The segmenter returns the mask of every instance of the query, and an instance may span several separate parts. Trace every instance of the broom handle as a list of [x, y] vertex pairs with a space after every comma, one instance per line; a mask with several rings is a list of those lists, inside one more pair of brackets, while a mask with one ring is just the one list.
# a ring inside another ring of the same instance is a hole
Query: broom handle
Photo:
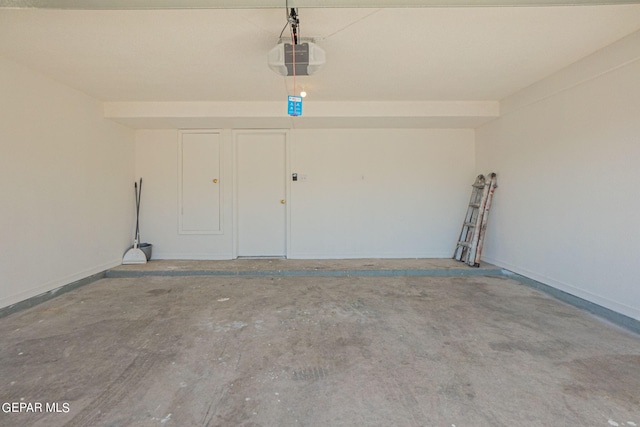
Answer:
[[138, 186], [137, 182], [134, 182], [134, 188], [136, 203], [136, 229], [134, 239], [134, 247], [138, 249], [139, 239], [139, 201]]
[[140, 244], [140, 238], [139, 219], [139, 214], [141, 202], [142, 182], [142, 178], [140, 178], [137, 201], [137, 238]]

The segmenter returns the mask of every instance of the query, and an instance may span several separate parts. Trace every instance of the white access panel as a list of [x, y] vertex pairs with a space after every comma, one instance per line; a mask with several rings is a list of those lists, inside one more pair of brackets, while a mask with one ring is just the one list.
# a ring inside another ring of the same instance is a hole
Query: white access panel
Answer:
[[221, 187], [220, 146], [221, 148], [220, 134], [216, 132], [189, 132], [183, 131], [181, 135], [180, 143], [179, 184], [179, 234], [221, 234], [221, 229]]
[[235, 133], [236, 150], [237, 244], [238, 256], [270, 256], [281, 257], [286, 256], [286, 132], [263, 132], [249, 131]]

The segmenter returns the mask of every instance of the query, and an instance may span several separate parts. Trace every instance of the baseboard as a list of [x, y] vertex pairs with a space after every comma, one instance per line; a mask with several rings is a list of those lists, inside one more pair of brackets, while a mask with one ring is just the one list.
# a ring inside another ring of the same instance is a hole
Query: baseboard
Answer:
[[316, 253], [292, 252], [287, 254], [287, 259], [298, 259], [302, 260], [325, 259], [435, 259], [450, 258], [452, 253], [413, 253], [398, 253], [396, 252], [390, 253]]
[[85, 278], [105, 271], [121, 264], [123, 258], [119, 257], [107, 262], [93, 266], [89, 268], [59, 277], [57, 277], [33, 287], [30, 287], [20, 292], [2, 297], [0, 297], [0, 308], [11, 306], [27, 299], [51, 292], [55, 292], [57, 289]]
[[503, 276], [519, 282], [526, 286], [536, 289], [570, 305], [589, 312], [614, 324], [627, 329], [635, 333], [640, 334], [640, 321], [595, 303], [571, 294], [557, 288], [508, 270], [503, 270]]
[[105, 271], [103, 271], [92, 275], [62, 286], [29, 298], [2, 308], [0, 308], [0, 318], [4, 317], [19, 311], [30, 308], [52, 299], [60, 295], [71, 291], [94, 282], [103, 278], [105, 278]]
[[171, 253], [159, 252], [154, 249], [154, 251], [151, 260], [164, 260], [168, 261], [175, 260], [184, 260], [213, 261], [230, 260], [234, 258], [232, 254], [228, 253], [213, 254], [209, 253]]
[[496, 266], [526, 278], [556, 289], [565, 293], [590, 302], [596, 305], [624, 315], [633, 319], [640, 321], [640, 309], [622, 303], [618, 301], [614, 301], [601, 295], [593, 293], [577, 287], [569, 283], [511, 264], [502, 260], [484, 256], [483, 260]]

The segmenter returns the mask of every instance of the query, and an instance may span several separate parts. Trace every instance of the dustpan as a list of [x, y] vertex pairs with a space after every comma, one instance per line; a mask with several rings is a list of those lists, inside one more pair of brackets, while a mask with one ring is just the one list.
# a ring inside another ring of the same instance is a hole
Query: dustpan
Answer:
[[126, 251], [125, 255], [124, 253], [122, 264], [147, 264], [147, 255], [140, 249], [139, 244], [140, 237], [139, 224], [139, 219], [140, 201], [142, 182], [142, 178], [140, 178], [140, 186], [139, 191], [137, 183], [134, 183], [134, 187], [136, 199], [136, 230], [133, 247]]
[[147, 258], [144, 252], [139, 248], [137, 239], [136, 238], [133, 248], [128, 249], [123, 258], [122, 264], [147, 264]]

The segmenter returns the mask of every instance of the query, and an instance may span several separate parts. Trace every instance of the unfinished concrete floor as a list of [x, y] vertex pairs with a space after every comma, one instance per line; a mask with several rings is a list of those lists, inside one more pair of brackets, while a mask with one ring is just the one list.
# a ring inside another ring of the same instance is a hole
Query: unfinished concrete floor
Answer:
[[[32, 308], [0, 318], [0, 401], [7, 410], [6, 402], [42, 403], [42, 412], [0, 412], [0, 426], [542, 426], [640, 426], [640, 337], [507, 278], [478, 276], [462, 277], [241, 277], [196, 275], [105, 278]], [[246, 260], [248, 269], [264, 269], [265, 260]], [[173, 270], [171, 263], [156, 263], [157, 271]], [[310, 263], [295, 265], [296, 269], [317, 269]], [[57, 403], [58, 412], [46, 412], [47, 404]], [[137, 270], [153, 269], [153, 263]], [[354, 271], [360, 266], [346, 263]]]

